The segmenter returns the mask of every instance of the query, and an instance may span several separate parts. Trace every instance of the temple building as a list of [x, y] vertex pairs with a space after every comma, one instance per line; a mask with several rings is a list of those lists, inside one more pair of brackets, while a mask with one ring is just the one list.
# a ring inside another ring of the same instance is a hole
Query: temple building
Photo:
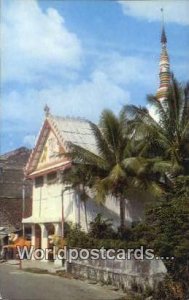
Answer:
[[[23, 221], [25, 228], [31, 227], [32, 231], [32, 244], [37, 248], [48, 248], [48, 235], [55, 234], [60, 236], [64, 236], [64, 222], [70, 222], [73, 224], [79, 224], [87, 232], [89, 223], [96, 217], [100, 212], [104, 218], [108, 218], [112, 220], [114, 227], [120, 226], [120, 220], [119, 216], [120, 212], [119, 203], [112, 197], [108, 197], [106, 203], [102, 206], [96, 202], [93, 194], [89, 192], [89, 199], [84, 203], [80, 200], [77, 191], [64, 184], [63, 180], [64, 170], [71, 167], [72, 163], [67, 157], [65, 153], [69, 152], [69, 142], [76, 144], [97, 154], [97, 149], [95, 139], [90, 126], [89, 121], [83, 119], [58, 117], [51, 114], [47, 106], [44, 123], [40, 132], [35, 146], [31, 154], [25, 169], [26, 178], [32, 179], [33, 185], [33, 191], [32, 214], [29, 218], [24, 218]], [[127, 207], [125, 216], [127, 224], [138, 219], [141, 211], [141, 204], [137, 206], [132, 200], [132, 205], [127, 200]]]

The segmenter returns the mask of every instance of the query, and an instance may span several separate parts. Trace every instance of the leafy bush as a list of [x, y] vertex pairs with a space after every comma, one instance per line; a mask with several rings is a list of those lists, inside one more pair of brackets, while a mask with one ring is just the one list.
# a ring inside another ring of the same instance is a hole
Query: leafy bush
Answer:
[[99, 249], [103, 247], [106, 249], [122, 249], [120, 248], [127, 249], [129, 244], [125, 241], [117, 239], [112, 239], [104, 238], [106, 239], [99, 238], [95, 238], [90, 231], [90, 233], [88, 233], [84, 232], [78, 225], [73, 225], [75, 226], [71, 226], [68, 234], [66, 239], [67, 241], [67, 246], [70, 247], [82, 248], [86, 248], [90, 249], [95, 248]]
[[172, 280], [168, 277], [167, 277], [164, 282], [159, 283], [159, 284], [157, 288], [153, 293], [153, 300], [183, 300], [188, 299], [185, 293], [185, 290], [180, 282], [177, 282]]
[[89, 236], [82, 230], [81, 229], [78, 225], [73, 225], [70, 229], [67, 235], [67, 245], [70, 247], [84, 248], [93, 247], [93, 244], [92, 239], [90, 240]]
[[101, 214], [97, 214], [97, 215], [94, 220], [95, 221], [90, 222], [89, 235], [95, 238], [100, 239], [113, 238], [115, 237], [115, 233], [112, 227], [112, 223], [110, 219], [104, 219]]

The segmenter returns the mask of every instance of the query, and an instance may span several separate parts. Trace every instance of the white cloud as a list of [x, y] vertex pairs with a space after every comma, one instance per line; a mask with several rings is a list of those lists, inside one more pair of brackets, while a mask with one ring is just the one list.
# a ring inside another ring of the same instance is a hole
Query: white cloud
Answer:
[[158, 60], [156, 66], [156, 61], [152, 57], [143, 58], [135, 56], [123, 56], [118, 53], [114, 53], [104, 59], [99, 64], [98, 68], [104, 71], [108, 75], [109, 79], [114, 81], [117, 84], [127, 85], [128, 84], [136, 83], [137, 85], [142, 82], [145, 87], [149, 85], [153, 86], [157, 79], [158, 65]]
[[[26, 1], [12, 1], [4, 7], [2, 24], [3, 28], [3, 65], [2, 74], [6, 83], [12, 80], [21, 84], [17, 88], [14, 84], [11, 91], [3, 91], [2, 115], [3, 117], [3, 129], [6, 134], [14, 133], [14, 137], [17, 133], [22, 137], [22, 141], [25, 145], [29, 146], [33, 145], [35, 134], [39, 131], [43, 118], [43, 108], [47, 102], [53, 114], [64, 116], [68, 115], [84, 117], [97, 122], [101, 111], [105, 108], [110, 108], [117, 113], [123, 105], [131, 101], [127, 86], [142, 86], [144, 90], [148, 89], [157, 82], [156, 70], [156, 63], [153, 59], [148, 57], [144, 59], [142, 57], [124, 56], [118, 53], [102, 53], [93, 61], [93, 56], [84, 57], [86, 63], [82, 70], [79, 68], [85, 52], [78, 37], [69, 31], [62, 16], [54, 9], [50, 8], [43, 12], [35, 0]], [[62, 76], [67, 76], [67, 80], [62, 80]], [[90, 73], [88, 68], [90, 61]], [[85, 73], [85, 79], [81, 78]]]
[[71, 83], [64, 85], [57, 83], [51, 86], [45, 88], [37, 89], [29, 87], [25, 90], [20, 91], [14, 90], [9, 93], [4, 95], [4, 99], [2, 107], [3, 116], [4, 120], [11, 120], [17, 122], [16, 127], [20, 128], [20, 123], [24, 124], [23, 128], [39, 128], [41, 118], [42, 120], [43, 108], [46, 103], [52, 108], [52, 112], [58, 115], [67, 115], [84, 117], [94, 121], [98, 121], [99, 115], [104, 108], [109, 108], [117, 112], [120, 110], [123, 105], [131, 101], [130, 94], [128, 91], [128, 85], [141, 83], [145, 89], [147, 89], [156, 83], [156, 74], [152, 72], [152, 69], [156, 67], [148, 59], [148, 64], [145, 59], [129, 56], [128, 58], [117, 53], [112, 53], [98, 62], [97, 67], [91, 73], [88, 78], [81, 80], [77, 83]]
[[130, 16], [135, 17], [139, 19], [145, 19], [149, 21], [160, 21], [161, 19], [161, 14], [160, 9], [164, 7], [164, 13], [166, 22], [174, 22], [183, 25], [189, 25], [189, 20], [188, 16], [189, 8], [189, 1], [183, 0], [185, 1], [180, 1], [166, 0], [162, 1], [158, 0], [159, 1], [119, 1], [119, 2], [123, 9], [124, 14]]
[[98, 121], [98, 118], [101, 112], [104, 108], [109, 108], [117, 112], [119, 111], [122, 106], [130, 101], [130, 93], [124, 89], [113, 81], [108, 78], [107, 74], [97, 69], [92, 74], [88, 80], [84, 80], [75, 85], [71, 84], [66, 87], [59, 85], [38, 90], [30, 88], [24, 91], [13, 91], [7, 94], [3, 95], [4, 100], [2, 104], [2, 114], [4, 123], [10, 121], [14, 124], [14, 128], [6, 126], [8, 131], [17, 130], [25, 132], [27, 129], [27, 135], [33, 135], [33, 132], [38, 131], [42, 121], [43, 109], [46, 103], [47, 103], [52, 110], [52, 113], [61, 116], [68, 116], [66, 115], [84, 117], [94, 121]]
[[67, 69], [77, 69], [81, 62], [82, 49], [80, 41], [76, 35], [68, 30], [62, 16], [54, 8], [48, 8], [44, 13], [35, 0], [25, 1], [13, 1], [3, 2], [2, 17], [2, 71], [3, 79], [6, 81], [12, 80], [24, 82], [36, 81], [48, 74], [55, 73], [58, 67], [65, 74]]
[[[24, 90], [14, 90], [3, 95], [2, 114], [6, 128], [3, 129], [8, 132], [13, 131], [27, 132], [27, 136], [23, 139], [24, 144], [30, 145], [33, 141], [33, 135], [39, 131], [43, 117], [43, 109], [46, 103], [48, 104], [51, 109], [53, 114], [63, 116], [75, 116], [84, 117], [93, 121], [98, 121], [101, 111], [105, 108], [111, 109], [117, 113], [121, 109], [123, 105], [131, 101], [130, 93], [128, 91], [128, 84], [142, 83], [143, 89], [147, 89], [153, 84], [155, 84], [155, 74], [152, 74], [152, 66], [149, 58], [147, 63], [144, 59], [130, 56], [126, 57], [114, 52], [99, 60], [96, 67], [87, 78], [76, 83], [71, 82], [68, 84], [63, 85], [59, 83], [43, 88], [37, 89], [30, 87]], [[7, 126], [11, 120], [13, 127]]]

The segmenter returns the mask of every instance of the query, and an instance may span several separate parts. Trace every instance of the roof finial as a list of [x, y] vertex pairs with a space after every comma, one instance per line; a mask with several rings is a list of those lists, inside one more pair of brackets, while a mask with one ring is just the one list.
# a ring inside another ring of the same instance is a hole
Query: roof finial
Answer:
[[44, 108], [45, 116], [48, 117], [50, 113], [50, 109], [48, 105], [46, 104]]
[[162, 16], [162, 27], [161, 42], [162, 44], [166, 44], [167, 43], [166, 32], [165, 34], [164, 23], [164, 10], [165, 9], [161, 8]]

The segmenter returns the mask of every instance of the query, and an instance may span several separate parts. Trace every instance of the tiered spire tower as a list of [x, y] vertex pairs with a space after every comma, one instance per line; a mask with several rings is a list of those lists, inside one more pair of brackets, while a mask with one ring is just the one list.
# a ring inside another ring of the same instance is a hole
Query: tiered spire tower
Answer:
[[160, 81], [160, 85], [159, 87], [156, 95], [159, 101], [161, 101], [166, 100], [168, 96], [168, 92], [170, 83], [170, 70], [169, 57], [167, 51], [167, 39], [164, 26], [164, 20], [163, 9], [161, 9], [162, 15], [162, 24], [161, 43], [162, 47], [160, 59], [160, 71], [159, 75]]

